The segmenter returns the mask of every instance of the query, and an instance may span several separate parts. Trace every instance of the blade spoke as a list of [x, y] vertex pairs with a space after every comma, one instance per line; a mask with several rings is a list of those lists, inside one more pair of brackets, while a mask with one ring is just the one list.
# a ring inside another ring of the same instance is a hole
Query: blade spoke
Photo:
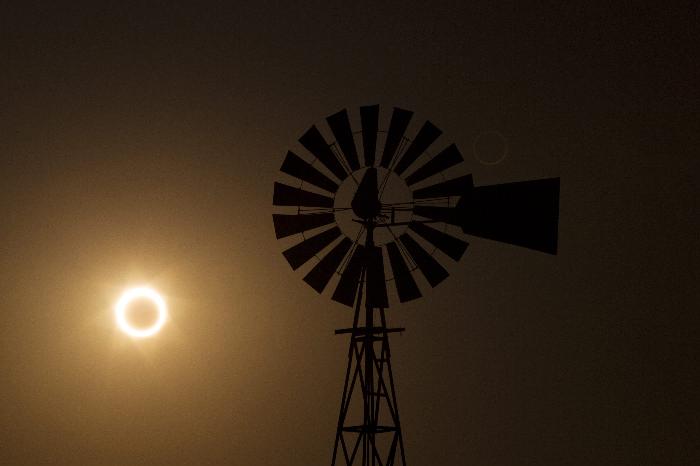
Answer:
[[325, 175], [320, 172], [310, 164], [289, 150], [280, 170], [285, 173], [325, 190], [332, 193], [336, 192], [339, 186], [333, 181]]
[[421, 294], [416, 283], [412, 276], [410, 271], [403, 258], [396, 242], [391, 242], [386, 244], [390, 262], [394, 277], [395, 286], [401, 303], [409, 301], [421, 297]]
[[443, 197], [456, 197], [468, 194], [471, 189], [473, 189], [473, 182], [472, 175], [466, 175], [439, 183], [413, 191], [413, 195], [414, 199], [425, 199]]
[[365, 165], [369, 167], [374, 165], [375, 161], [376, 147], [378, 128], [379, 105], [374, 105], [372, 106], [364, 106], [360, 108], [362, 131], [363, 146]]
[[392, 160], [408, 126], [413, 114], [413, 112], [398, 108], [394, 108], [387, 136], [381, 161], [381, 166], [385, 168], [389, 168], [391, 164]]
[[297, 206], [320, 207], [333, 207], [334, 201], [332, 198], [276, 182], [274, 184], [273, 205], [278, 206]]
[[449, 276], [448, 272], [421, 246], [410, 236], [405, 232], [399, 239], [432, 287], [436, 286], [442, 281]]
[[347, 173], [334, 153], [316, 126], [314, 124], [298, 141], [308, 150], [341, 181], [347, 177]]
[[419, 131], [415, 138], [402, 157], [396, 166], [394, 170], [397, 174], [401, 175], [409, 167], [443, 132], [435, 126], [430, 121], [426, 121]]
[[330, 116], [326, 119], [335, 137], [337, 142], [340, 147], [351, 170], [354, 171], [360, 169], [358, 156], [351, 128], [347, 110], [344, 109]]
[[294, 270], [295, 270], [312, 258], [341, 235], [341, 231], [336, 225], [330, 229], [306, 239], [300, 243], [284, 251], [283, 254]]
[[460, 163], [464, 160], [455, 144], [452, 144], [437, 155], [427, 162], [406, 178], [406, 182], [410, 186]]
[[323, 291], [330, 280], [335, 273], [351, 247], [353, 243], [347, 238], [343, 238], [327, 255], [323, 257], [315, 267], [304, 277], [304, 281], [306, 282], [319, 293]]
[[298, 233], [320, 227], [335, 222], [335, 216], [331, 213], [320, 213], [318, 214], [310, 214], [306, 215], [302, 214], [293, 215], [279, 214], [273, 214], [273, 221], [277, 239]]
[[347, 306], [352, 306], [355, 302], [361, 274], [366, 262], [366, 256], [365, 247], [358, 244], [356, 247], [343, 271], [339, 282], [331, 299]]
[[409, 228], [415, 232], [443, 252], [456, 261], [461, 258], [468, 246], [468, 243], [446, 233], [435, 229], [425, 224], [416, 221], [409, 223]]

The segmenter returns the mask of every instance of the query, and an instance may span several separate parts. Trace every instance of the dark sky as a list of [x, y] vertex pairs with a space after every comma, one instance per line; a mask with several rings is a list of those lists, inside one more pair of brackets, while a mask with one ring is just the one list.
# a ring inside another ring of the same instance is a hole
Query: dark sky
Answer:
[[[697, 369], [697, 228], [698, 127], [697, 6], [585, 8], [583, 4], [495, 5], [491, 2], [337, 2], [260, 2], [178, 6], [170, 2], [89, 2], [24, 2], [21, 11], [6, 4], [0, 11], [0, 461], [9, 465], [298, 465], [329, 464], [348, 342], [332, 330], [352, 324], [350, 310], [311, 290], [285, 262], [272, 227], [272, 187], [285, 154], [308, 127], [340, 109], [375, 104], [407, 108], [434, 122], [460, 147], [477, 185], [558, 176], [562, 182], [558, 257], [476, 238], [447, 281], [421, 299], [389, 310], [390, 323], [408, 328], [391, 342], [409, 465], [586, 465], [691, 464], [698, 453], [696, 412], [688, 403], [698, 396], [689, 376]], [[126, 285], [148, 281], [167, 296], [173, 319], [156, 339], [134, 342], [116, 330], [111, 308]], [[508, 157], [496, 165], [481, 164], [471, 150], [477, 135], [498, 130], [508, 140]]]

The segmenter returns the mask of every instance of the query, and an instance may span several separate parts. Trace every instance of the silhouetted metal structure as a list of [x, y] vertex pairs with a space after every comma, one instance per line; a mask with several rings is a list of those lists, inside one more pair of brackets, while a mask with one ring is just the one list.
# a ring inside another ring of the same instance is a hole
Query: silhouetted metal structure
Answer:
[[[402, 303], [421, 297], [420, 288], [414, 276], [419, 271], [428, 286], [435, 287], [449, 275], [440, 260], [441, 255], [458, 262], [469, 244], [447, 229], [457, 225], [462, 233], [556, 254], [559, 194], [559, 178], [474, 187], [471, 175], [444, 177], [464, 161], [455, 144], [449, 145], [433, 156], [428, 151], [442, 132], [427, 120], [412, 140], [404, 136], [414, 113], [394, 107], [387, 132], [379, 130], [379, 105], [360, 107], [361, 130], [353, 133], [347, 109], [334, 114], [325, 119], [336, 142], [329, 144], [316, 126], [312, 126], [298, 141], [316, 159], [311, 163], [289, 150], [281, 168], [281, 172], [300, 181], [300, 187], [275, 182], [273, 204], [282, 208], [293, 208], [294, 212], [272, 214], [277, 239], [300, 235], [304, 239], [282, 252], [294, 271], [317, 259], [303, 279], [319, 293], [323, 293], [333, 278], [338, 278], [331, 299], [354, 308], [353, 326], [335, 332], [350, 335], [347, 367], [331, 464], [386, 466], [406, 464], [401, 424], [391, 363], [389, 335], [404, 328], [388, 328], [385, 312], [390, 303], [386, 282], [393, 280], [395, 291], [391, 298]], [[400, 202], [381, 202], [387, 183], [394, 174], [411, 198]], [[359, 229], [353, 236], [338, 221], [338, 214], [349, 211]], [[336, 195], [345, 182], [353, 186], [351, 199], [341, 199]], [[376, 233], [381, 229], [389, 233], [386, 241], [377, 244]], [[376, 147], [383, 140], [382, 156], [377, 160]], [[364, 164], [360, 160], [356, 142], [361, 142]], [[386, 267], [392, 272], [388, 281], [385, 275]]]

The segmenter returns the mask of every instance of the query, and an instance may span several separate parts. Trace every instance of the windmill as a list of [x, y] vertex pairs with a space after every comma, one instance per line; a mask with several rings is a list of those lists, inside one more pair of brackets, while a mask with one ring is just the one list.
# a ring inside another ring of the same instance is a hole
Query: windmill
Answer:
[[386, 130], [380, 130], [380, 107], [373, 105], [359, 108], [359, 129], [354, 132], [350, 113], [345, 109], [326, 118], [326, 137], [315, 124], [298, 139], [308, 156], [304, 158], [289, 150], [280, 169], [286, 182], [275, 182], [273, 200], [279, 211], [272, 216], [277, 239], [291, 243], [282, 253], [293, 269], [303, 273], [303, 280], [319, 293], [329, 294], [331, 299], [354, 309], [352, 327], [335, 330], [350, 337], [348, 357], [331, 465], [406, 465], [402, 432], [391, 361], [389, 335], [405, 329], [387, 327], [386, 311], [389, 305], [419, 299], [424, 291], [440, 284], [449, 274], [445, 267], [459, 261], [469, 246], [463, 236], [472, 235], [554, 254], [557, 249], [559, 178], [552, 178], [475, 187], [471, 174], [458, 174], [464, 159], [454, 143], [434, 152], [430, 149], [443, 132], [429, 121], [424, 122], [413, 138], [405, 136], [414, 112], [394, 107]]

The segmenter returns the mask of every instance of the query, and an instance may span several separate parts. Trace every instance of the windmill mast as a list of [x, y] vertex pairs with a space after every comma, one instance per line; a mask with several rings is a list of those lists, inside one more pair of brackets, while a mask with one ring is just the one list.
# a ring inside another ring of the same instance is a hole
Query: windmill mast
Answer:
[[[387, 465], [406, 465], [405, 456], [391, 361], [389, 338], [390, 333], [403, 331], [403, 328], [387, 328], [384, 308], [374, 306], [368, 297], [369, 287], [362, 286], [366, 275], [366, 267], [362, 270], [352, 329], [337, 329], [336, 334], [351, 333], [348, 355], [348, 362], [331, 465], [359, 465], [364, 466]], [[375, 247], [374, 241], [375, 219], [367, 219], [362, 222], [366, 230], [365, 251], [373, 251]], [[362, 404], [362, 424], [357, 424], [349, 419], [353, 405], [359, 408], [356, 398], [361, 398]], [[364, 323], [360, 320], [364, 295]], [[375, 325], [375, 312], [379, 312], [378, 321]], [[356, 387], [361, 384], [359, 391]]]

